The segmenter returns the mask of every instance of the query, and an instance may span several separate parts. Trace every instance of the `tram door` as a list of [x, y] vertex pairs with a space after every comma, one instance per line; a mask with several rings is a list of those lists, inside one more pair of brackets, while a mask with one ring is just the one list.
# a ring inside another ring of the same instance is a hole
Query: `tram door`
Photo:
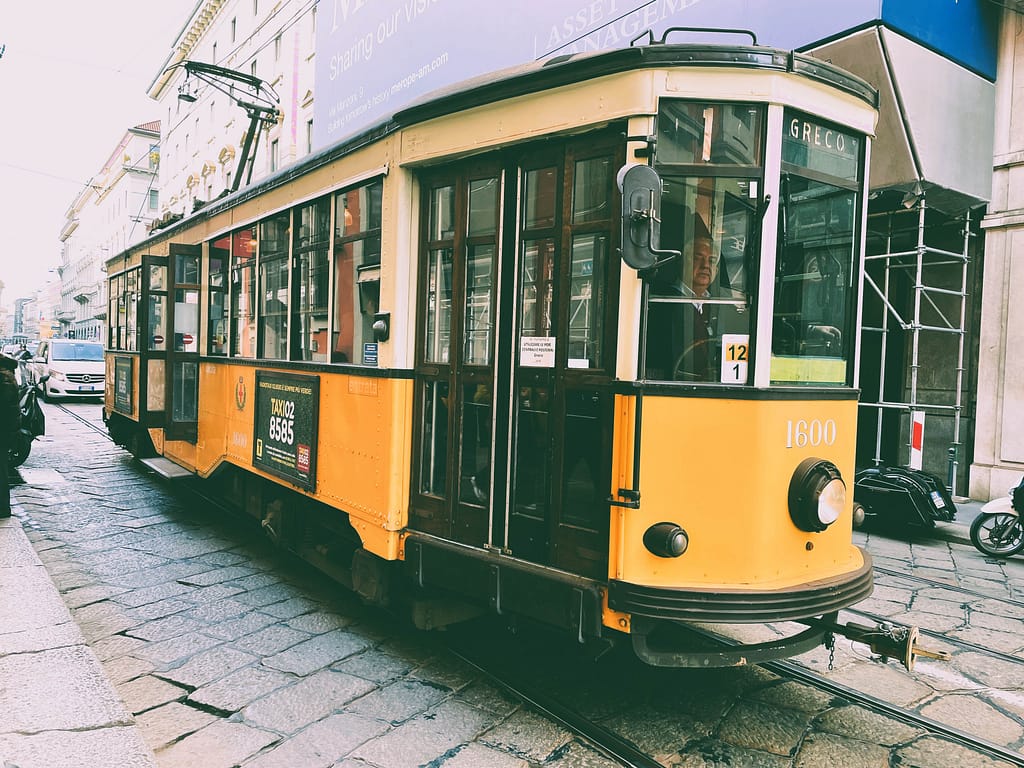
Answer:
[[166, 351], [166, 398], [165, 431], [168, 439], [195, 441], [197, 437], [198, 397], [201, 247], [171, 244], [168, 265], [170, 283], [166, 298], [167, 320], [167, 337], [163, 341]]
[[582, 138], [559, 146], [530, 147], [516, 155], [442, 169], [423, 179], [417, 366], [417, 393], [411, 526], [472, 545], [491, 547], [528, 560], [596, 577], [606, 576], [613, 402], [612, 392], [618, 264], [613, 251], [618, 208], [614, 175], [621, 162], [621, 141], [611, 135]]

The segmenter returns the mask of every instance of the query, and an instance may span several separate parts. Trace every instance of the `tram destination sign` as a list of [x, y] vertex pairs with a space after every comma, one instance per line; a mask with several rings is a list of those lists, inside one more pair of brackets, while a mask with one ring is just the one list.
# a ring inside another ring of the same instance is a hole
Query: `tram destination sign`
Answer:
[[304, 489], [315, 490], [316, 480], [316, 450], [318, 435], [319, 397], [319, 377], [261, 371], [257, 371], [254, 416], [253, 464]]

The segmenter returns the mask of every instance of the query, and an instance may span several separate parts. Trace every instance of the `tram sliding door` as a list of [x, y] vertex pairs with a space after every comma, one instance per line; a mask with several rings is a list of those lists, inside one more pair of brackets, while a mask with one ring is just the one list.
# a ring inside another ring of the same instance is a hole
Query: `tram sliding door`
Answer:
[[596, 577], [606, 576], [610, 478], [617, 259], [611, 258], [618, 212], [614, 175], [621, 162], [621, 141], [611, 134], [577, 139], [558, 146], [536, 147], [483, 164], [446, 169], [423, 179], [423, 230], [417, 368], [417, 420], [411, 526], [472, 545], [494, 547], [517, 557]]
[[171, 244], [168, 265], [171, 281], [167, 299], [169, 336], [166, 347], [167, 405], [165, 428], [167, 439], [195, 441], [197, 437], [198, 397], [201, 247]]

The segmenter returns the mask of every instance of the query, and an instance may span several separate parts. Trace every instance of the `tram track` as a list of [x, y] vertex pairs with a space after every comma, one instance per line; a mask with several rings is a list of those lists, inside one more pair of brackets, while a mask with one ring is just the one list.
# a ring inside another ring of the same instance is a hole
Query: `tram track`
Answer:
[[104, 436], [108, 441], [112, 441], [108, 432], [104, 425], [96, 423], [84, 417], [77, 411], [72, 409], [61, 403], [53, 402], [49, 402], [46, 404], [50, 407], [56, 408], [98, 433]]
[[760, 666], [786, 678], [841, 698], [873, 712], [921, 729], [931, 734], [945, 738], [957, 744], [1007, 762], [1012, 765], [1024, 767], [1024, 754], [974, 735], [962, 729], [953, 727], [847, 686], [830, 680], [792, 661], [778, 661], [764, 662]]
[[1020, 600], [1010, 597], [1006, 597], [983, 592], [955, 584], [875, 566], [873, 570], [877, 573], [900, 579], [926, 584], [933, 587], [954, 591], [981, 599], [992, 600], [1019, 607], [1024, 608], [1024, 600]]

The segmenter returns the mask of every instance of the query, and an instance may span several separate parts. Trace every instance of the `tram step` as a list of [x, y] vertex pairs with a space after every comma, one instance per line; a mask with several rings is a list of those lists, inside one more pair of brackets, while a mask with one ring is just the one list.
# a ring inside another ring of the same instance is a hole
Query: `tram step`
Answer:
[[164, 457], [142, 458], [141, 462], [158, 474], [167, 479], [171, 480], [180, 479], [193, 476], [193, 473], [187, 469]]

